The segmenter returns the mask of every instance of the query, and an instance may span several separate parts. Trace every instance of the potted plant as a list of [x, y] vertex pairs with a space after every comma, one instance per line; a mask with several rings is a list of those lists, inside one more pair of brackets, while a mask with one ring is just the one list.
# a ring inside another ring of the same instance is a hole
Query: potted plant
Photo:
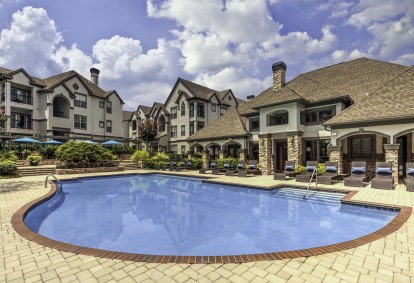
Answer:
[[32, 154], [27, 157], [27, 161], [29, 161], [30, 166], [37, 166], [43, 159], [39, 154], [35, 153]]

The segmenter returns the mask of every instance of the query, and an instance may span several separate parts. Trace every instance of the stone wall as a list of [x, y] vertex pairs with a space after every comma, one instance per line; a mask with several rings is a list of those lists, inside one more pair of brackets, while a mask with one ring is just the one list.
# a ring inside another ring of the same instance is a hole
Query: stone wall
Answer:
[[399, 144], [384, 144], [385, 154], [385, 158], [386, 162], [392, 162], [392, 173], [394, 180], [394, 184], [398, 184], [398, 171], [399, 151]]
[[88, 173], [107, 172], [112, 172], [125, 171], [125, 168], [123, 167], [97, 167], [93, 168], [81, 168], [61, 169], [56, 169], [56, 174], [62, 175], [65, 174], [79, 174]]
[[329, 161], [338, 163], [338, 174], [342, 174], [344, 172], [343, 169], [343, 156], [342, 151], [340, 146], [330, 146], [328, 147], [329, 155]]
[[294, 134], [290, 135], [290, 133], [287, 138], [288, 153], [288, 157], [287, 155], [289, 161], [296, 161], [296, 164], [301, 165], [302, 163], [302, 138], [300, 134]]
[[202, 154], [202, 168], [206, 169], [209, 168], [209, 164], [210, 160], [209, 159], [209, 152], [207, 151], [203, 151]]
[[242, 161], [246, 161], [246, 151], [244, 149], [240, 149], [239, 152], [239, 160]]
[[269, 175], [272, 173], [271, 150], [271, 141], [272, 143], [271, 135], [260, 135], [259, 138], [259, 163], [261, 167], [262, 174], [265, 175]]

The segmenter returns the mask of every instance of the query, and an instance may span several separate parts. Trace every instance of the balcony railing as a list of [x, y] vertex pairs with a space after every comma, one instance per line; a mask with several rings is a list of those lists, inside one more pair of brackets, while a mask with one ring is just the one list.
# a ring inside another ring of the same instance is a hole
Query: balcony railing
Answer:
[[159, 126], [158, 129], [159, 132], [164, 132], [165, 130], [165, 125], [161, 126]]
[[11, 101], [21, 103], [32, 105], [33, 105], [33, 98], [30, 96], [16, 95], [12, 95], [11, 97]]
[[29, 121], [16, 120], [12, 119], [11, 122], [11, 128], [26, 129], [32, 129], [32, 121], [29, 120]]

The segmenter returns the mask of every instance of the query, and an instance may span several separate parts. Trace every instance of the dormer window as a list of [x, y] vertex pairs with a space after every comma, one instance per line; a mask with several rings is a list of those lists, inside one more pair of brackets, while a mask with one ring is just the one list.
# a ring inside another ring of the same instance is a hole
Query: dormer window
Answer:
[[77, 107], [83, 108], [87, 108], [87, 96], [85, 95], [76, 93], [75, 102], [74, 100], [74, 105]]
[[315, 109], [307, 110], [301, 113], [301, 123], [308, 126], [311, 125], [317, 125], [321, 124], [335, 116], [335, 107], [328, 107], [330, 108]]
[[269, 126], [273, 126], [284, 125], [288, 124], [288, 111], [283, 110], [281, 111], [277, 111], [267, 116], [267, 125]]

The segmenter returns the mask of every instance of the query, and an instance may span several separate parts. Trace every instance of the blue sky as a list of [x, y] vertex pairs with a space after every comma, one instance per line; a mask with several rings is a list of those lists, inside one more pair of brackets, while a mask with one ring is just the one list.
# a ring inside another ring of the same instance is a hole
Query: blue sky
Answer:
[[0, 66], [12, 69], [23, 67], [31, 74], [42, 78], [73, 69], [89, 78], [89, 68], [93, 66], [101, 69], [100, 86], [107, 90], [116, 89], [126, 102], [125, 109], [134, 110], [139, 104], [150, 105], [155, 101], [164, 102], [178, 77], [182, 77], [218, 90], [231, 88], [237, 97], [244, 98], [248, 95], [259, 93], [271, 85], [271, 64], [281, 60], [288, 65], [288, 80], [303, 72], [364, 56], [406, 65], [414, 65], [414, 7], [411, 0], [215, 0], [204, 1], [184, 0], [52, 0], [0, 0]]

